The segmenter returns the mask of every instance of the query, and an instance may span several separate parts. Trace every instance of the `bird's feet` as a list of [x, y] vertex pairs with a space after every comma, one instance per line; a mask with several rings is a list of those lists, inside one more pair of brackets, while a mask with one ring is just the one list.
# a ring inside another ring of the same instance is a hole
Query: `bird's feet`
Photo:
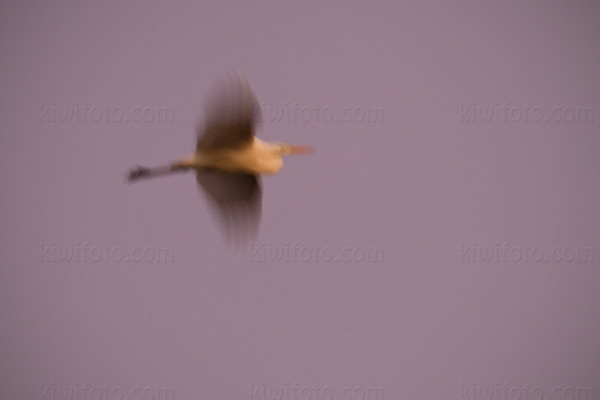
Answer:
[[149, 168], [145, 168], [140, 166], [136, 166], [135, 168], [130, 169], [126, 175], [126, 179], [128, 183], [132, 183], [140, 179], [145, 177], [149, 177], [151, 175], [151, 171]]

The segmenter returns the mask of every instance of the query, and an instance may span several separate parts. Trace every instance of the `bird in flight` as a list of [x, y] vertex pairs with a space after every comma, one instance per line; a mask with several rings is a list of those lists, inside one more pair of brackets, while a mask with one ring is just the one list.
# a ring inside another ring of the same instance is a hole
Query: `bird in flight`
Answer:
[[187, 171], [195, 171], [198, 184], [203, 190], [222, 221], [227, 237], [238, 242], [245, 241], [256, 233], [260, 220], [262, 197], [260, 175], [274, 175], [283, 167], [282, 155], [305, 154], [314, 151], [313, 147], [283, 144], [278, 142], [266, 142], [255, 137], [255, 130], [261, 118], [261, 111], [256, 97], [244, 76], [236, 76], [223, 82], [210, 100], [206, 113], [204, 124], [197, 132], [196, 150], [192, 155], [164, 166], [150, 168], [138, 166], [130, 170], [126, 176], [130, 183], [143, 179]]

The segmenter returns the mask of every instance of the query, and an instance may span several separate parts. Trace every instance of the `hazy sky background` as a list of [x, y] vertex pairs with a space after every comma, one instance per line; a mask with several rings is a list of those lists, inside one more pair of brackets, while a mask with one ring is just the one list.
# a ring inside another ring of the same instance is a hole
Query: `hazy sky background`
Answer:
[[[540, 387], [548, 397], [554, 388], [589, 387], [600, 397], [600, 225], [599, 132], [600, 4], [587, 0], [471, 1], [330, 2], [110, 1], [4, 1], [0, 7], [1, 34], [0, 175], [2, 182], [0, 277], [0, 398], [15, 400], [50, 398], [49, 385], [119, 387], [130, 399], [134, 387], [170, 388], [176, 399], [262, 399], [255, 386], [327, 387], [341, 400], [343, 388], [351, 388], [357, 400], [364, 388], [382, 388], [385, 399], [474, 399], [466, 386]], [[264, 179], [263, 220], [256, 246], [284, 249], [320, 246], [339, 258], [345, 248], [356, 253], [350, 262], [256, 260], [256, 250], [231, 251], [191, 173], [127, 186], [120, 175], [133, 164], [158, 165], [192, 153], [206, 98], [217, 79], [232, 71], [244, 71], [262, 104], [270, 110], [328, 107], [334, 120], [280, 121], [267, 117], [259, 132], [260, 138], [317, 147], [317, 154], [287, 159], [279, 175]], [[172, 248], [173, 262], [103, 262], [49, 259], [52, 248], [112, 247], [127, 255], [138, 249]], [[171, 109], [172, 121], [59, 121], [53, 110], [85, 106], [90, 108], [112, 107], [131, 117], [133, 110]], [[360, 251], [383, 250], [383, 263], [360, 261]], [[361, 110], [382, 110], [383, 120], [360, 121]], [[359, 112], [350, 122], [336, 121], [346, 107]], [[580, 249], [591, 249], [594, 259], [570, 258]], [[513, 259], [501, 258], [507, 248]]]

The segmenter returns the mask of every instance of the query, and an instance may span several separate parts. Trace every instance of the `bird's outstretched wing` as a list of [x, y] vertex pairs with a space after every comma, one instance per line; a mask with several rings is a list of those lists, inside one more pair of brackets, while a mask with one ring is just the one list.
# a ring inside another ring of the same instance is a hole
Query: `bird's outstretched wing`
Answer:
[[250, 174], [223, 171], [214, 169], [202, 169], [197, 171], [197, 182], [204, 190], [219, 215], [228, 239], [238, 244], [249, 241], [256, 235], [260, 222], [262, 199], [261, 185], [257, 176]]
[[206, 112], [204, 125], [198, 130], [197, 151], [204, 150], [213, 150], [226, 147], [231, 148], [236, 148], [250, 143], [254, 135], [256, 125], [261, 120], [261, 111], [258, 101], [247, 80], [244, 76], [237, 76], [221, 82], [214, 94], [210, 99]]

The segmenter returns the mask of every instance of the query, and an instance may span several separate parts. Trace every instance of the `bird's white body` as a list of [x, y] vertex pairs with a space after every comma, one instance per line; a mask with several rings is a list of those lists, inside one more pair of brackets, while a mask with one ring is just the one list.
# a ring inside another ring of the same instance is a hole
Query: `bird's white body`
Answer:
[[268, 143], [254, 137], [252, 143], [249, 145], [238, 148], [227, 148], [209, 151], [201, 150], [197, 151], [188, 161], [188, 165], [194, 169], [207, 168], [212, 168], [234, 172], [241, 172], [250, 173], [256, 175], [272, 175], [277, 173], [283, 166], [282, 155], [282, 145]]

